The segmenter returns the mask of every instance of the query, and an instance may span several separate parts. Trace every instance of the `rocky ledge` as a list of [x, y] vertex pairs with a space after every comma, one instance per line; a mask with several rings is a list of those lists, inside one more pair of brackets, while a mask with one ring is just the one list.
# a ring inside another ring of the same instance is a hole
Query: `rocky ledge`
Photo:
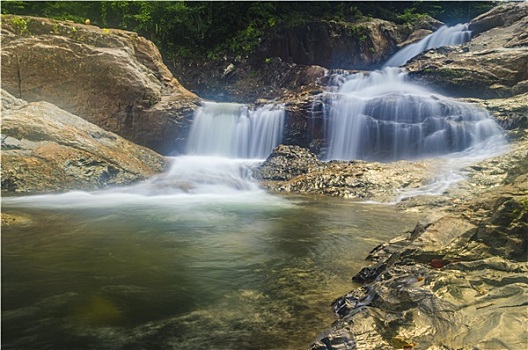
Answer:
[[1, 187], [3, 193], [36, 193], [72, 190], [92, 190], [114, 185], [123, 185], [145, 179], [164, 170], [166, 166], [166, 159], [153, 151], [134, 144], [115, 134], [104, 130], [47, 102], [27, 102], [16, 98], [1, 89], [2, 109], [2, 136], [1, 140], [2, 156]]
[[270, 191], [280, 192], [328, 195], [345, 198], [356, 198], [383, 201], [394, 201], [397, 195], [404, 189], [416, 188], [424, 184], [432, 176], [430, 162], [420, 161], [413, 162], [403, 161], [391, 163], [374, 163], [356, 160], [352, 161], [335, 161], [325, 162], [319, 161], [313, 153], [306, 149], [296, 146], [279, 145], [272, 153], [265, 162], [256, 168], [253, 175]]
[[501, 185], [480, 194], [478, 199], [467, 201], [453, 210], [428, 216], [418, 224], [412, 232], [376, 247], [368, 257], [372, 265], [362, 270], [352, 279], [361, 286], [333, 302], [333, 308], [338, 318], [334, 325], [311, 346], [311, 350], [353, 349], [520, 349], [526, 346], [526, 295], [528, 280], [528, 155], [509, 172]]
[[103, 29], [93, 26], [33, 17], [2, 15], [1, 57], [2, 75], [2, 88], [14, 96], [30, 102], [47, 101], [100, 127], [163, 154], [169, 154], [178, 148], [178, 138], [183, 134], [200, 100], [197, 96], [185, 89], [173, 76], [165, 65], [157, 48], [152, 42], [132, 32], [113, 29]]
[[444, 47], [427, 51], [412, 60], [405, 66], [412, 80], [428, 86], [434, 86], [447, 92], [452, 96], [486, 98], [503, 98], [528, 93], [528, 2], [510, 2], [496, 7], [490, 11], [472, 20], [469, 25], [473, 37], [469, 43], [456, 47]]

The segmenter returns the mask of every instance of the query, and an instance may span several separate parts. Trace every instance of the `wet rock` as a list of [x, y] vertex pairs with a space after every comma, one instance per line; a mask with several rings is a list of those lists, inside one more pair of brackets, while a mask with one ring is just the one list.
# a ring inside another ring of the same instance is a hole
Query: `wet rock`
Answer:
[[427, 349], [434, 349], [439, 342], [448, 348], [520, 348], [525, 341], [522, 330], [526, 302], [523, 298], [528, 290], [526, 274], [528, 270], [528, 186], [526, 182], [525, 163], [520, 162], [518, 170], [513, 171], [507, 182], [483, 192], [477, 198], [463, 202], [456, 210], [449, 213], [437, 212], [418, 223], [409, 236], [403, 236], [377, 247], [369, 256], [375, 263], [361, 271], [358, 276], [368, 275], [363, 286], [334, 301], [333, 307], [339, 320], [312, 345], [312, 349], [385, 349], [402, 348], [405, 344]]
[[[144, 179], [162, 171], [167, 164], [165, 158], [150, 150], [132, 143], [114, 134], [104, 130], [47, 102], [24, 103], [16, 100], [6, 92], [2, 90], [2, 101], [8, 101], [2, 108], [2, 192], [17, 193], [27, 193], [50, 192], [69, 190], [92, 190], [109, 186], [129, 184]], [[13, 101], [18, 102], [14, 106]]]
[[402, 41], [398, 26], [393, 23], [377, 19], [371, 19], [354, 23], [330, 21], [311, 22], [299, 27], [278, 27], [274, 33], [264, 40], [259, 49], [258, 57], [278, 57], [287, 62], [305, 65], [319, 65], [327, 68], [362, 69], [369, 69], [380, 65], [395, 51], [397, 43]]
[[[2, 17], [2, 87], [15, 97], [31, 102], [46, 101], [95, 124], [108, 131], [113, 132], [134, 142], [166, 154], [175, 151], [178, 145], [176, 141], [184, 131], [199, 101], [197, 96], [183, 88], [163, 63], [161, 55], [153, 43], [132, 32], [110, 29], [42, 18], [17, 16], [18, 23], [8, 14]], [[22, 20], [28, 27], [22, 32], [17, 24]]]
[[320, 194], [346, 198], [353, 198], [374, 199], [382, 201], [390, 201], [394, 199], [400, 189], [418, 187], [429, 177], [429, 166], [424, 162], [411, 162], [403, 161], [392, 163], [368, 163], [364, 161], [340, 161], [320, 162], [311, 151], [295, 146], [288, 146], [280, 145], [274, 152], [263, 164], [258, 167], [254, 174], [257, 179], [265, 181], [264, 185], [270, 190], [280, 192]]
[[501, 5], [474, 20], [470, 25], [470, 29], [474, 31], [471, 41], [458, 47], [445, 47], [427, 51], [406, 64], [411, 79], [418, 83], [435, 86], [451, 96], [485, 98], [504, 98], [528, 92], [528, 30], [528, 4], [520, 2]]
[[521, 138], [524, 136], [521, 130], [528, 129], [528, 93], [523, 93], [508, 98], [488, 99], [467, 99], [468, 102], [479, 104], [488, 110], [494, 117], [503, 129], [508, 130], [510, 136], [514, 138]]
[[286, 181], [298, 176], [308, 173], [308, 172], [321, 166], [322, 164], [316, 157], [315, 155], [306, 149], [296, 146], [290, 146], [280, 145], [273, 150], [273, 151], [263, 164], [259, 165], [254, 171], [254, 175], [257, 179], [265, 181]]

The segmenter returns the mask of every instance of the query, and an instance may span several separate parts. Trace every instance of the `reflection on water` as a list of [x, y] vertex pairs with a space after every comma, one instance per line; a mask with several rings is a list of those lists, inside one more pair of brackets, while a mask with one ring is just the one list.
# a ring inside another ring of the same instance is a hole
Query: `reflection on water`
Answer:
[[363, 257], [378, 243], [412, 227], [417, 218], [397, 212], [391, 206], [374, 206], [336, 199], [305, 197], [276, 197], [249, 192], [232, 201], [195, 197], [158, 205], [151, 201], [130, 201], [120, 206], [105, 205], [73, 206], [49, 205], [47, 209], [18, 204], [13, 200], [4, 200], [2, 212], [29, 217], [30, 223], [2, 227], [2, 349], [303, 349], [334, 320], [329, 305], [332, 300], [352, 288], [350, 279], [364, 264]]

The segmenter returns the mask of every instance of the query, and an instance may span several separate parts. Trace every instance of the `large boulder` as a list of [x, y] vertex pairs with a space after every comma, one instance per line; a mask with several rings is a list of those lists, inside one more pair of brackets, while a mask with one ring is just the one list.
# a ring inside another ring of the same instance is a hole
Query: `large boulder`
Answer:
[[47, 102], [26, 102], [16, 98], [2, 89], [2, 141], [1, 191], [11, 193], [28, 193], [51, 192], [70, 190], [92, 190], [117, 185], [124, 185], [145, 179], [164, 170], [167, 163], [166, 159], [158, 154], [144, 147], [136, 145], [113, 133], [104, 130]]
[[260, 48], [260, 57], [279, 57], [285, 61], [305, 65], [319, 65], [327, 68], [360, 69], [368, 69], [381, 65], [396, 48], [400, 40], [397, 25], [387, 21], [376, 19], [356, 23], [329, 21], [312, 22], [298, 27], [282, 27], [277, 29], [274, 34], [265, 40]]
[[19, 17], [6, 15], [2, 17], [2, 87], [15, 96], [28, 101], [46, 101], [83, 118], [109, 131], [114, 132], [136, 143], [166, 154], [177, 150], [177, 141], [199, 101], [197, 96], [183, 88], [163, 63], [160, 53], [153, 43], [132, 32], [117, 30], [34, 17]]

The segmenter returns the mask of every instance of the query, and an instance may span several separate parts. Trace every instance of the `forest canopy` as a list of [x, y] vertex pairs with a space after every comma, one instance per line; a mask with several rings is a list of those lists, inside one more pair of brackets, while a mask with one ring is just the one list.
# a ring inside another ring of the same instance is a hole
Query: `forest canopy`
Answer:
[[246, 54], [255, 48], [266, 31], [278, 25], [293, 26], [316, 20], [357, 21], [366, 17], [372, 17], [384, 19], [400, 24], [411, 22], [424, 16], [429, 15], [447, 24], [463, 23], [495, 6], [496, 2], [482, 1], [414, 1], [410, 2], [390, 1], [377, 2], [323, 1], [308, 1], [302, 2], [288, 1], [183, 1], [2, 1], [2, 14], [9, 14], [38, 16], [84, 23], [85, 19], [90, 19], [91, 23], [103, 28], [116, 28], [134, 31], [154, 41], [166, 57], [205, 57], [214, 58], [223, 55], [235, 55]]

